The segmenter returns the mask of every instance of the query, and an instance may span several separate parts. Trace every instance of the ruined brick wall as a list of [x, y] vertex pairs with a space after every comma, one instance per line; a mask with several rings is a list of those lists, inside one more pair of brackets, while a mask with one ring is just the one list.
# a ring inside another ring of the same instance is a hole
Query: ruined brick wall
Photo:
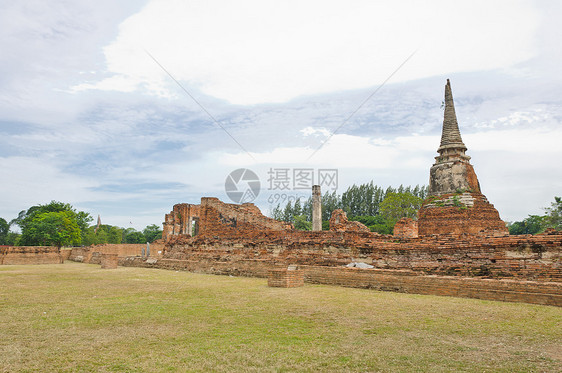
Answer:
[[199, 235], [203, 237], [249, 237], [258, 232], [282, 232], [292, 230], [292, 225], [269, 218], [261, 214], [260, 210], [255, 205], [248, 203], [240, 205], [228, 204], [222, 202], [216, 198], [202, 198], [200, 208]]
[[395, 225], [393, 231], [393, 235], [398, 238], [414, 238], [418, 237], [418, 222], [410, 218], [401, 218]]
[[200, 215], [200, 206], [186, 203], [173, 205], [173, 209], [170, 213], [165, 215], [165, 220], [163, 224], [162, 240], [168, 240], [171, 236], [178, 235], [192, 235], [194, 227], [195, 227]]
[[258, 259], [271, 265], [286, 265], [293, 264], [302, 265], [343, 266], [354, 261], [364, 262], [381, 269], [392, 269], [409, 270], [426, 275], [444, 275], [489, 278], [507, 278], [538, 281], [562, 281], [562, 232], [532, 236], [481, 237], [466, 235], [458, 237], [426, 237], [399, 240], [392, 236], [377, 235], [373, 233], [339, 232], [326, 231], [322, 232], [293, 231], [295, 232], [258, 232], [249, 239], [241, 237], [227, 240], [221, 237], [198, 237], [181, 242], [176, 242], [169, 246], [164, 257], [168, 259], [219, 262], [235, 267], [241, 262]]
[[340, 232], [363, 232], [370, 233], [370, 229], [362, 223], [355, 221], [349, 221], [345, 212], [341, 209], [337, 209], [332, 212], [331, 217], [329, 221], [329, 226], [331, 231]]
[[59, 248], [47, 246], [4, 246], [0, 248], [0, 264], [7, 265], [43, 264], [59, 264], [63, 263], [63, 258], [60, 252]]
[[113, 269], [117, 268], [118, 264], [118, 255], [116, 254], [110, 253], [106, 253], [101, 255], [101, 268], [104, 269]]
[[[312, 283], [410, 293], [474, 298], [481, 299], [531, 303], [558, 306], [562, 306], [562, 282], [547, 282], [505, 279], [488, 279], [453, 276], [422, 275], [418, 272], [407, 270], [369, 269], [307, 265], [303, 265], [299, 267], [303, 274], [305, 283]], [[203, 260], [159, 259], [148, 260], [138, 257], [119, 258], [119, 265], [135, 267], [156, 268], [175, 270], [185, 270], [198, 273], [260, 277], [270, 279], [272, 266], [267, 261], [257, 258], [229, 262], [211, 259]], [[287, 284], [281, 273], [278, 280], [280, 285]]]
[[[72, 249], [68, 259], [75, 261], [93, 264], [101, 264], [101, 254], [116, 254], [120, 257], [135, 256], [141, 256], [144, 249], [146, 254], [146, 244], [101, 244], [99, 245], [94, 245], [86, 247], [77, 247]], [[150, 246], [150, 257], [161, 257], [165, 249], [164, 243], [152, 243]]]
[[424, 203], [418, 214], [418, 233], [420, 236], [433, 235], [456, 235], [469, 234], [487, 236], [495, 235], [500, 236], [509, 234], [505, 223], [501, 219], [498, 212], [493, 205], [489, 203], [484, 195], [476, 193], [463, 192], [465, 193], [447, 194], [438, 197], [429, 197]]
[[302, 266], [305, 276], [305, 282], [312, 283], [333, 285], [417, 294], [448, 296], [515, 302], [522, 302], [562, 307], [562, 283], [547, 283], [527, 281], [486, 279], [444, 276], [420, 276], [408, 271], [402, 271], [333, 267]]
[[63, 262], [66, 260], [68, 260], [71, 254], [72, 250], [71, 248], [63, 248], [65, 249], [61, 249], [60, 251]]
[[304, 285], [304, 272], [302, 269], [290, 268], [275, 268], [269, 270], [268, 275], [268, 286], [273, 287], [281, 287], [286, 288], [299, 287]]

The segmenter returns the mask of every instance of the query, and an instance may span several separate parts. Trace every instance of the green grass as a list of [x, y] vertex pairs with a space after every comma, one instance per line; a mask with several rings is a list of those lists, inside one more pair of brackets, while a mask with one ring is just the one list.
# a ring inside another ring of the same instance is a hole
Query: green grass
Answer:
[[217, 276], [160, 270], [120, 267], [115, 270], [101, 270], [99, 266], [68, 262], [62, 265], [0, 266], [0, 371], [150, 371], [234, 371], [238, 372], [347, 371], [418, 371], [439, 372], [462, 371], [525, 372], [562, 371], [562, 309], [554, 307], [443, 297], [412, 295], [314, 285], [291, 289], [269, 288], [265, 279]]

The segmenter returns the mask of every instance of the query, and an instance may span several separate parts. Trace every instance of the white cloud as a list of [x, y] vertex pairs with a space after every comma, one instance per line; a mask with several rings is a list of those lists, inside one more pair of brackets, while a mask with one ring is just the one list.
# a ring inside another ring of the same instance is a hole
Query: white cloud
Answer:
[[237, 104], [251, 104], [265, 102], [283, 102], [297, 96], [372, 86], [381, 82], [417, 48], [417, 53], [392, 81], [402, 81], [450, 72], [507, 68], [535, 56], [534, 38], [539, 19], [538, 11], [527, 2], [505, 1], [492, 2], [480, 1], [463, 2], [437, 1], [431, 3], [411, 1], [400, 2], [286, 1], [169, 1], [151, 1], [141, 12], [130, 17], [120, 25], [118, 37], [104, 49], [109, 77], [101, 81], [76, 85], [75, 90], [95, 87], [99, 89], [129, 91], [134, 87], [143, 87], [153, 94], [173, 96], [179, 89], [170, 85], [170, 80], [145, 52], [149, 51], [166, 69], [187, 86], [199, 89], [204, 93]]

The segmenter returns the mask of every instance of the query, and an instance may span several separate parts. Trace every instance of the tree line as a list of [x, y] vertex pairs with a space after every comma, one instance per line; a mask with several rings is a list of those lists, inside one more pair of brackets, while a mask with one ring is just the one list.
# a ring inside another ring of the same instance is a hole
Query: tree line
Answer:
[[[52, 201], [44, 205], [36, 205], [20, 212], [17, 217], [8, 223], [5, 219], [0, 218], [0, 245], [25, 246], [74, 246], [110, 243], [142, 243], [151, 242], [162, 237], [162, 230], [155, 224], [149, 225], [140, 232], [132, 228], [124, 228], [105, 224], [98, 226], [89, 224], [94, 220], [88, 212], [78, 211], [70, 204], [56, 201]], [[19, 226], [21, 233], [16, 233], [10, 229], [15, 226]]]
[[[323, 229], [327, 230], [332, 212], [336, 209], [341, 209], [345, 211], [349, 219], [363, 223], [373, 231], [383, 234], [392, 234], [395, 223], [402, 217], [416, 218], [417, 212], [428, 193], [428, 187], [419, 185], [405, 187], [401, 184], [398, 188], [390, 187], [384, 188], [370, 183], [351, 186], [340, 195], [334, 191], [326, 193], [322, 196], [322, 221]], [[271, 216], [275, 219], [293, 223], [296, 229], [303, 230], [310, 230], [312, 218], [312, 196], [305, 200], [298, 199], [294, 201], [289, 201], [283, 206], [279, 203], [272, 209]]]
[[562, 230], [562, 197], [554, 197], [554, 202], [552, 202], [550, 207], [544, 208], [545, 212], [543, 215], [530, 215], [521, 221], [512, 222], [508, 223], [509, 233], [513, 235], [524, 234], [536, 234], [544, 232], [548, 228], [553, 228], [557, 230]]

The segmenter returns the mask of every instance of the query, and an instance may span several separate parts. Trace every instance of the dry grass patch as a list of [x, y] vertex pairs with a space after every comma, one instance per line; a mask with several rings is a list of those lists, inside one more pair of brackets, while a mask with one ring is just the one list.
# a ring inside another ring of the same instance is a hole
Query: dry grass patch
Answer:
[[101, 270], [99, 266], [68, 262], [63, 265], [26, 266], [0, 266], [0, 273], [0, 371], [243, 371], [247, 372], [276, 371], [503, 371], [507, 372], [562, 371], [562, 309], [554, 307], [431, 296], [410, 295], [324, 286], [308, 286], [292, 289], [268, 288], [264, 279], [217, 276], [170, 271], [120, 267], [115, 270]]

